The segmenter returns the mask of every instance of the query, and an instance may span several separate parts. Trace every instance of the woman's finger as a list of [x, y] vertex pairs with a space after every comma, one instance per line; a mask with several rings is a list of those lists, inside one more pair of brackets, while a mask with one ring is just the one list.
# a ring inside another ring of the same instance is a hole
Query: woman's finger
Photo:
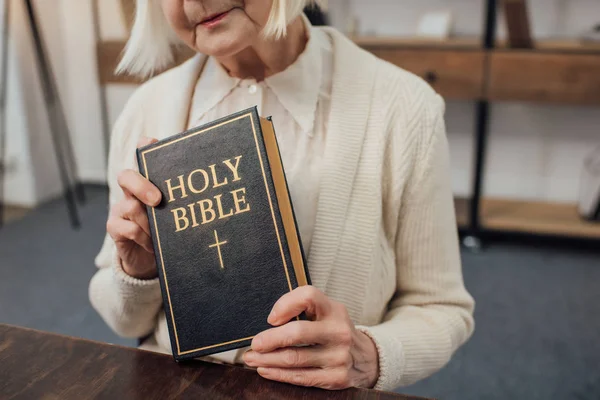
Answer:
[[118, 216], [124, 219], [134, 222], [141, 227], [144, 232], [150, 237], [150, 232], [149, 223], [147, 215], [145, 206], [138, 200], [132, 197], [129, 197], [117, 204], [117, 208], [116, 212]]
[[139, 148], [158, 142], [158, 140], [154, 138], [150, 138], [145, 136], [141, 136], [138, 140], [137, 144], [137, 148]]
[[244, 361], [248, 366], [255, 367], [286, 368], [332, 367], [343, 367], [350, 368], [352, 365], [352, 359], [349, 352], [334, 347], [328, 348], [321, 346], [310, 346], [306, 347], [295, 347], [280, 349], [266, 353], [261, 353], [254, 351], [249, 351], [245, 353], [243, 357]]
[[143, 229], [137, 224], [128, 220], [116, 217], [110, 217], [107, 223], [107, 231], [115, 242], [121, 242], [127, 240], [134, 242], [150, 253], [154, 253], [151, 237], [143, 231]]
[[262, 353], [270, 352], [279, 349], [298, 346], [321, 344], [328, 344], [335, 341], [335, 331], [332, 326], [323, 322], [303, 321], [293, 321], [283, 326], [269, 329], [260, 333], [253, 338], [251, 346], [252, 350]]
[[137, 172], [128, 168], [119, 173], [118, 178], [118, 184], [123, 190], [126, 196], [132, 196], [138, 199], [145, 204], [153, 207], [159, 204], [162, 196], [159, 190], [152, 183]]
[[341, 368], [337, 369], [309, 368], [292, 369], [278, 368], [269, 368], [259, 367], [257, 371], [262, 377], [271, 380], [288, 383], [300, 386], [315, 387], [332, 390], [338, 390], [345, 389], [352, 386], [352, 382], [349, 375], [348, 371]]
[[304, 311], [310, 319], [321, 319], [329, 314], [331, 307], [331, 302], [324, 293], [312, 286], [302, 286], [284, 295], [275, 303], [269, 316], [268, 321], [271, 325], [278, 326], [286, 323], [299, 315]]

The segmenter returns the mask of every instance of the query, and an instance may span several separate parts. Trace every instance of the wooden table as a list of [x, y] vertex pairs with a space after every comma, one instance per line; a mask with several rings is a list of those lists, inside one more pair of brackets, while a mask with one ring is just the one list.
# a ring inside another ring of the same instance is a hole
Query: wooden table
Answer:
[[372, 399], [388, 400], [417, 398], [390, 393], [361, 389], [351, 389], [343, 391], [327, 391], [311, 388], [304, 388], [265, 380], [253, 371], [245, 368], [197, 362], [177, 364], [171, 356], [68, 337], [0, 324], [0, 399], [86, 399], [90, 398], [111, 399], [165, 399], [176, 398], [215, 399]]

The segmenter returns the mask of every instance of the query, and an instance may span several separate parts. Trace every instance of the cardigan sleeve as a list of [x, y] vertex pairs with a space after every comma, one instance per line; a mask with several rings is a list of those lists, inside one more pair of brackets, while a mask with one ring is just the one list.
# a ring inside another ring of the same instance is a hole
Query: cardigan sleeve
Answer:
[[379, 355], [380, 376], [375, 388], [388, 390], [413, 383], [432, 374], [447, 363], [456, 349], [470, 337], [474, 328], [473, 312], [474, 301], [464, 287], [462, 274], [456, 223], [449, 174], [449, 153], [443, 120], [444, 104], [440, 96], [432, 95], [430, 102], [424, 106], [414, 133], [418, 135], [411, 176], [402, 195], [395, 246], [396, 266], [396, 291], [381, 324], [370, 327], [357, 327], [375, 342]]
[[[99, 269], [90, 281], [89, 288], [89, 297], [92, 305], [108, 325], [119, 335], [125, 337], [140, 338], [151, 333], [156, 325], [157, 316], [162, 304], [160, 288], [158, 278], [150, 280], [140, 280], [129, 276], [123, 271], [114, 242], [107, 233], [104, 239], [103, 245], [95, 260], [95, 264]], [[135, 167], [135, 149], [142, 126], [142, 114], [139, 98], [142, 90], [138, 89], [128, 103], [115, 125], [112, 135], [108, 169], [109, 203], [111, 207], [122, 199], [124, 195], [117, 182], [117, 175], [121, 170]]]

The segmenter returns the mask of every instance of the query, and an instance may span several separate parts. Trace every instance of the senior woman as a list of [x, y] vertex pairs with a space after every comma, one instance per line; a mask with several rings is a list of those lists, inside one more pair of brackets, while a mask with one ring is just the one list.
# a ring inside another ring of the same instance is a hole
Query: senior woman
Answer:
[[[161, 192], [135, 170], [135, 148], [256, 104], [262, 115], [272, 115], [314, 286], [300, 288], [282, 297], [274, 306], [268, 320], [273, 328], [257, 335], [248, 349], [218, 354], [213, 359], [255, 367], [264, 378], [301, 385], [337, 389], [354, 386], [390, 389], [412, 383], [440, 369], [473, 332], [473, 301], [463, 284], [449, 172], [449, 156], [443, 120], [444, 101], [420, 79], [365, 52], [334, 29], [313, 27], [302, 12], [308, 0], [138, 0], [135, 25], [121, 64], [121, 70], [145, 76], [172, 64], [171, 45], [183, 43], [198, 53], [192, 59], [150, 80], [134, 93], [114, 127], [108, 171], [111, 209], [104, 245], [96, 260], [99, 270], [90, 282], [90, 301], [112, 329], [124, 337], [149, 337], [141, 347], [163, 352], [171, 350], [144, 205], [155, 206], [160, 202]], [[311, 321], [288, 321], [305, 310]]]

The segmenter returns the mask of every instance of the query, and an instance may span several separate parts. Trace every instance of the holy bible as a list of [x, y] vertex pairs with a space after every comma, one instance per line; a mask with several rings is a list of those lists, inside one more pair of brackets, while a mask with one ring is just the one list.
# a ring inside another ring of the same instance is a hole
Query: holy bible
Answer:
[[260, 118], [255, 107], [138, 149], [137, 156], [140, 172], [161, 191], [163, 198], [159, 205], [147, 209], [173, 354], [177, 361], [194, 358], [247, 346], [256, 334], [269, 328], [267, 318], [275, 302], [283, 295], [300, 286], [311, 284], [277, 143], [272, 120]]

